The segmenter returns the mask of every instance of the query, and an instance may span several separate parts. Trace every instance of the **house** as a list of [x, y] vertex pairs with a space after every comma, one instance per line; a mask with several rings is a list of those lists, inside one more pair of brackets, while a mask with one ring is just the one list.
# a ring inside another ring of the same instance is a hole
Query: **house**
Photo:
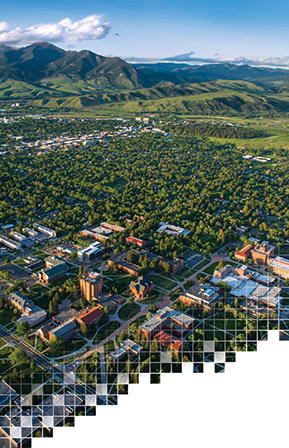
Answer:
[[69, 340], [75, 333], [77, 328], [77, 326], [73, 319], [70, 319], [65, 322], [52, 330], [48, 332], [49, 336], [49, 341], [56, 340], [60, 337], [61, 337], [65, 340]]
[[143, 349], [141, 345], [137, 344], [129, 339], [125, 339], [127, 340], [123, 341], [118, 349], [111, 353], [107, 356], [108, 359], [112, 359], [115, 362], [119, 362], [126, 355], [130, 356], [131, 355], [138, 356], [141, 352]]
[[92, 272], [86, 273], [80, 280], [80, 287], [81, 297], [85, 298], [88, 302], [89, 301], [101, 294], [103, 287], [103, 278], [100, 274], [93, 271]]
[[196, 320], [187, 315], [171, 308], [167, 306], [157, 311], [156, 314], [139, 326], [139, 332], [144, 334], [150, 339], [156, 334], [165, 329], [169, 329], [169, 330], [173, 327], [175, 332], [178, 336], [182, 336], [192, 329]]
[[141, 276], [135, 281], [131, 281], [129, 286], [129, 290], [133, 293], [136, 299], [143, 299], [153, 290], [154, 286], [153, 282], [148, 278], [143, 278], [145, 277]]
[[179, 298], [180, 301], [185, 304], [191, 306], [194, 304], [198, 304], [204, 309], [208, 310], [210, 314], [214, 312], [218, 303], [222, 298], [219, 292], [219, 288], [206, 283], [207, 284], [198, 284], [191, 286], [186, 292], [181, 294]]
[[98, 307], [93, 307], [95, 308], [89, 308], [85, 309], [82, 313], [74, 317], [74, 318], [80, 325], [83, 323], [90, 325], [91, 324], [97, 324], [101, 319], [104, 314], [102, 310]]
[[183, 348], [183, 341], [182, 341], [167, 333], [163, 331], [158, 332], [153, 338], [153, 339], [157, 341], [160, 346], [165, 348], [166, 350], [169, 346], [177, 355]]

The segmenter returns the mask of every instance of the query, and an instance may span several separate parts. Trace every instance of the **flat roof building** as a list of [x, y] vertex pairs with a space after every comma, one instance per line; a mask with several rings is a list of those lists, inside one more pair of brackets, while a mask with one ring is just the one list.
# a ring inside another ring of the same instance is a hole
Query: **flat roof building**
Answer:
[[60, 325], [49, 332], [49, 341], [54, 340], [60, 337], [63, 337], [65, 341], [69, 339], [75, 334], [77, 326], [73, 319], [69, 319], [69, 320]]
[[182, 235], [184, 236], [189, 235], [190, 231], [181, 227], [175, 226], [168, 223], [166, 223], [160, 222], [159, 224], [160, 226], [156, 232], [156, 233], [160, 233], [164, 232], [168, 234], [169, 235], [178, 237], [178, 236]]
[[283, 278], [285, 279], [289, 279], [289, 260], [286, 259], [281, 257], [276, 257], [276, 258], [270, 261], [268, 265], [270, 271], [271, 271], [275, 274], [279, 275]]
[[139, 326], [139, 331], [145, 334], [146, 337], [150, 338], [159, 332], [164, 329], [171, 329], [172, 323], [174, 324], [174, 331], [180, 336], [184, 335], [188, 331], [192, 329], [196, 320], [187, 315], [171, 308], [167, 306], [167, 307], [158, 310], [156, 314]]
[[85, 298], [88, 302], [89, 301], [101, 294], [103, 287], [103, 279], [102, 275], [93, 271], [92, 272], [86, 273], [80, 280], [80, 287], [81, 297]]
[[126, 355], [131, 355], [138, 356], [141, 352], [143, 350], [142, 346], [129, 339], [125, 339], [127, 340], [123, 341], [118, 349], [108, 355], [108, 358], [111, 358], [114, 362], [118, 362]]
[[217, 304], [222, 298], [219, 292], [219, 288], [211, 285], [207, 283], [203, 284], [197, 284], [192, 286], [185, 292], [180, 295], [179, 300], [184, 303], [190, 306], [194, 304], [200, 305], [203, 309], [207, 309], [210, 313], [214, 312]]

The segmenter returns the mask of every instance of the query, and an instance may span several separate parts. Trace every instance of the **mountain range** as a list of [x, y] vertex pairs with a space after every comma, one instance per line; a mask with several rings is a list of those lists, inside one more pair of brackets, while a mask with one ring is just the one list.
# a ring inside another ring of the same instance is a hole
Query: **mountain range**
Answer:
[[183, 63], [130, 64], [117, 57], [105, 57], [86, 50], [78, 51], [66, 51], [54, 45], [44, 42], [20, 48], [13, 48], [0, 44], [0, 99], [23, 99], [30, 106], [53, 108], [82, 108], [86, 107], [101, 108], [105, 107], [113, 111], [165, 111], [176, 113], [235, 113], [289, 113], [288, 91], [289, 87], [289, 71], [280, 69], [258, 68], [245, 65], [241, 66], [226, 63], [210, 64], [199, 66], [194, 66]]

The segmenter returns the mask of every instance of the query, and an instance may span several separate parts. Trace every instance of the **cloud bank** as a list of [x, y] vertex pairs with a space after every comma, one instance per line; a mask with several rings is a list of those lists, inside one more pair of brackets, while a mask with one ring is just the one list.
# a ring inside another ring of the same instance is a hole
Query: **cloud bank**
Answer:
[[162, 58], [148, 58], [128, 57], [124, 57], [125, 60], [132, 63], [163, 63], [167, 62], [184, 63], [191, 65], [214, 64], [228, 63], [232, 63], [236, 65], [249, 65], [253, 67], [257, 67], [280, 68], [289, 69], [289, 56], [281, 58], [279, 57], [274, 57], [260, 58], [250, 59], [243, 57], [220, 57], [217, 52], [212, 58], [204, 58], [196, 57], [194, 51], [183, 54]]
[[0, 43], [19, 45], [24, 45], [36, 42], [41, 42], [45, 41], [50, 42], [65, 42], [102, 39], [106, 37], [111, 28], [109, 23], [101, 23], [101, 16], [97, 15], [91, 15], [81, 20], [74, 22], [69, 18], [66, 18], [58, 23], [39, 24], [24, 28], [18, 27], [13, 29], [12, 30], [8, 22], [0, 22]]

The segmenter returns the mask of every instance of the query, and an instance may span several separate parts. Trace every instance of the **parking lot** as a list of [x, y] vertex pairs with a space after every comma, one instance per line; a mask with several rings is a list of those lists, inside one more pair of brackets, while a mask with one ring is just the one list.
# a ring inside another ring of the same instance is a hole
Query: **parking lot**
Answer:
[[13, 281], [25, 281], [28, 287], [29, 287], [35, 284], [36, 282], [35, 280], [28, 271], [14, 264], [10, 264], [2, 266], [2, 270], [8, 272], [10, 276]]
[[3, 293], [4, 295], [4, 290], [10, 286], [9, 284], [5, 282], [1, 279], [0, 280], [0, 297]]

